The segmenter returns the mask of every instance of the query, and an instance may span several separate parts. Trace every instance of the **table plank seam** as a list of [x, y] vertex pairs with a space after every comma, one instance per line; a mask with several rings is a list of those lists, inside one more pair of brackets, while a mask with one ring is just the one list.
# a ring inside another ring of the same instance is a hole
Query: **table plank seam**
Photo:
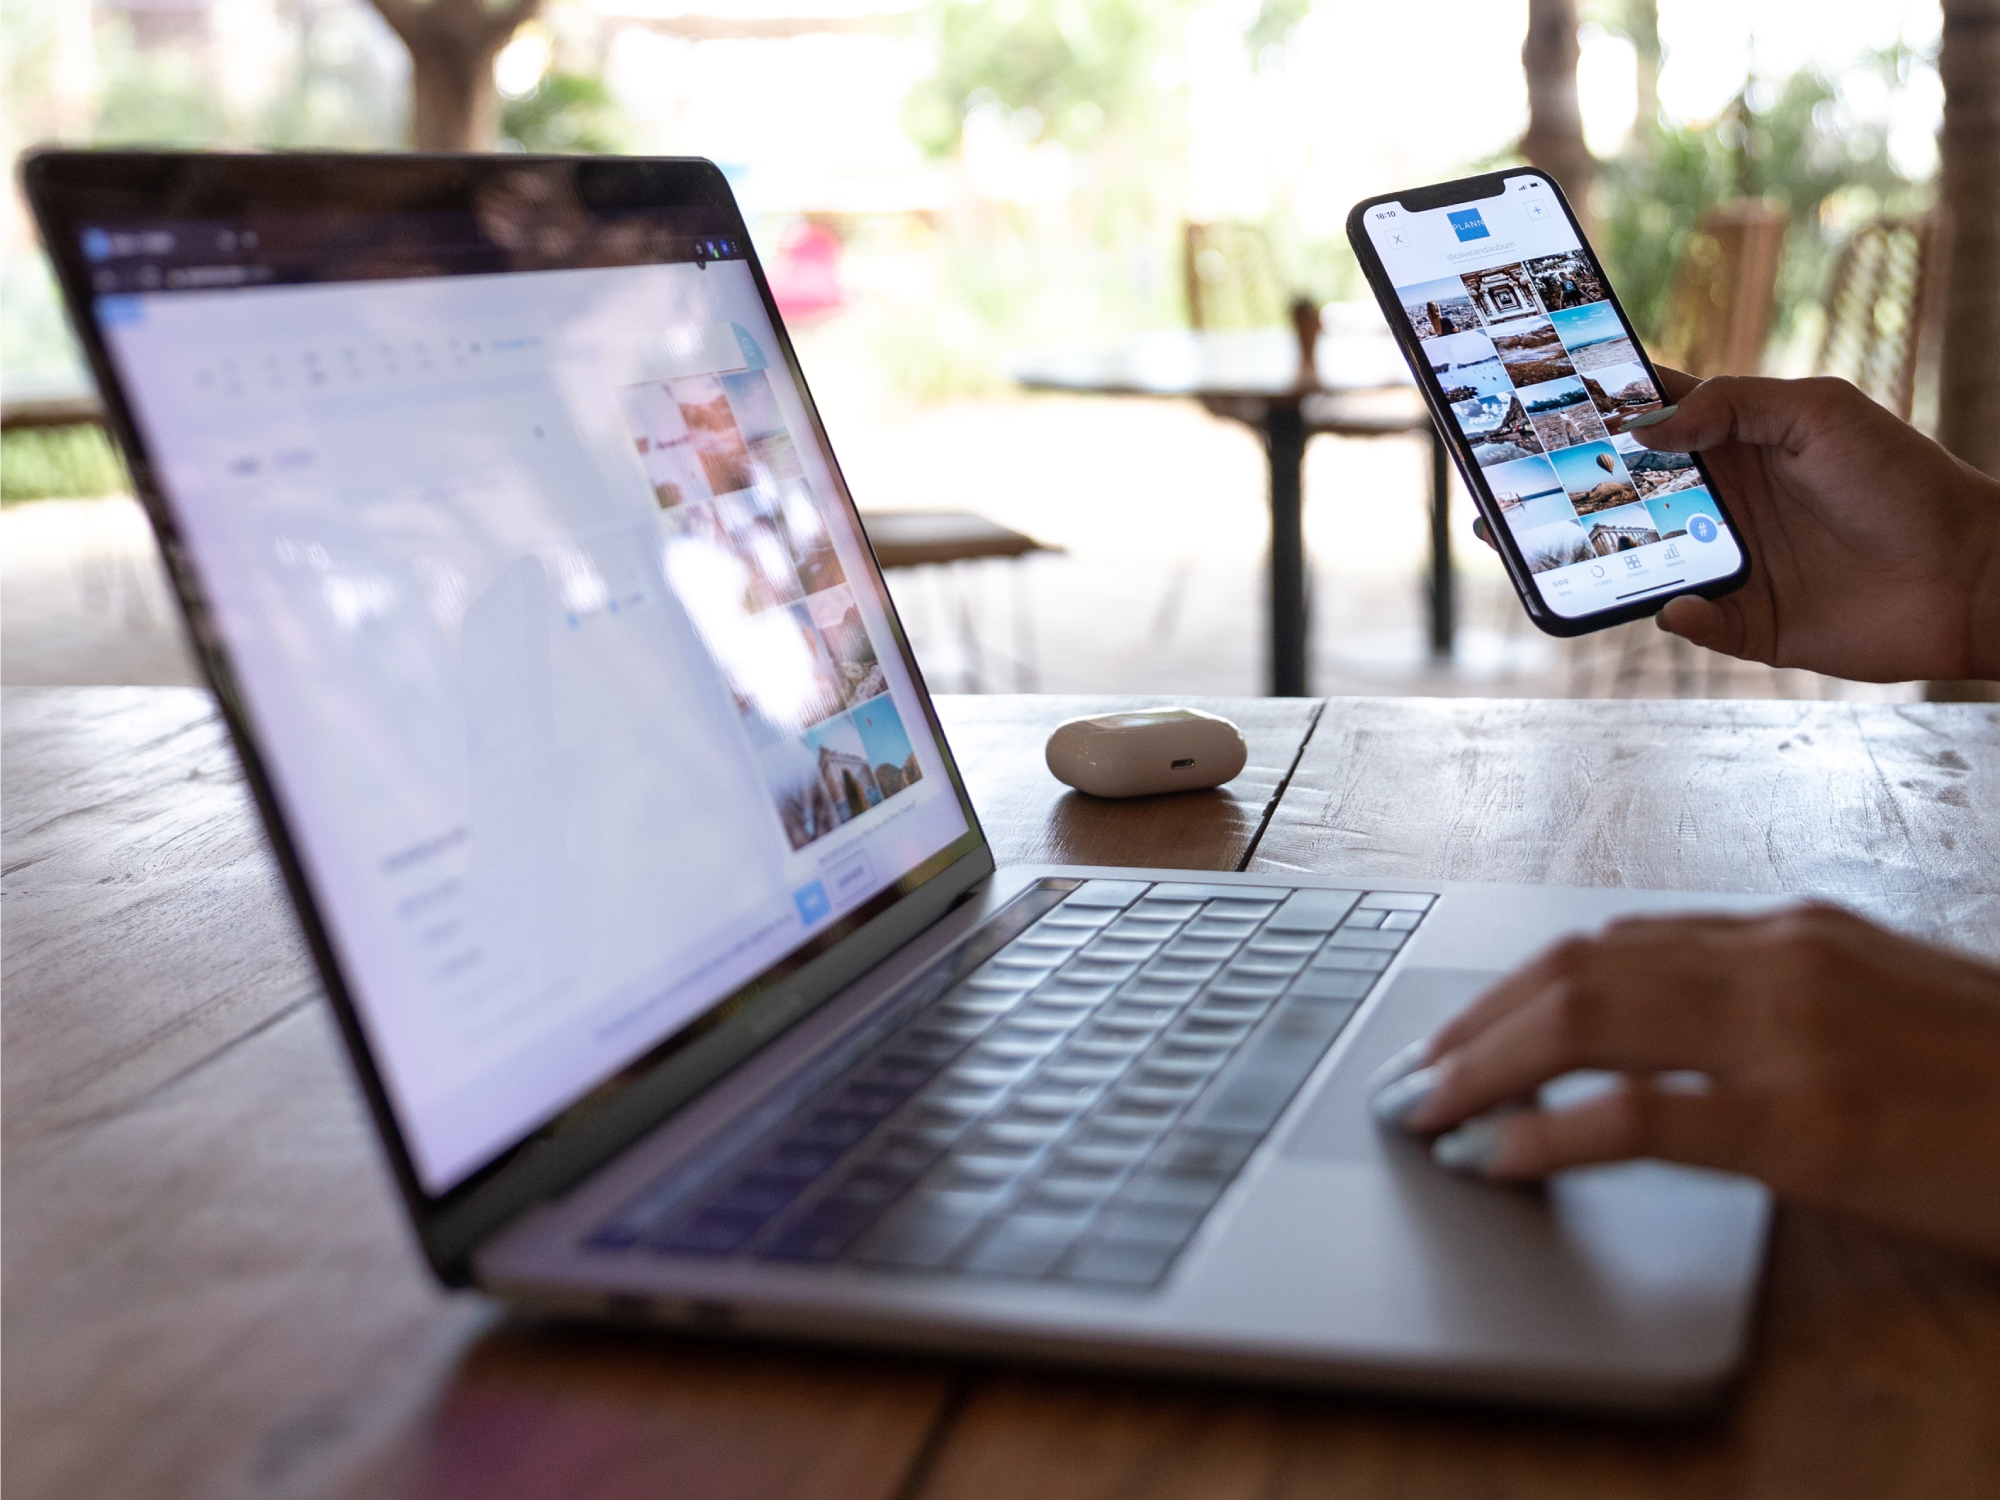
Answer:
[[218, 1062], [240, 1046], [254, 1040], [318, 1003], [321, 997], [316, 991], [301, 996], [136, 1094], [107, 1107], [66, 1120], [50, 1127], [42, 1138], [44, 1142], [66, 1138], [141, 1111], [168, 1091]]
[[1311, 717], [1287, 767], [1275, 787], [1266, 799], [1257, 824], [1235, 866], [1237, 872], [1247, 871], [1277, 810], [1282, 803], [1293, 777], [1302, 761], [1326, 710], [1326, 699], [1314, 700]]
[[951, 1384], [923, 1438], [916, 1448], [901, 1479], [885, 1500], [918, 1500], [926, 1488], [976, 1391], [991, 1376], [991, 1371], [984, 1364], [961, 1366], [953, 1375]]

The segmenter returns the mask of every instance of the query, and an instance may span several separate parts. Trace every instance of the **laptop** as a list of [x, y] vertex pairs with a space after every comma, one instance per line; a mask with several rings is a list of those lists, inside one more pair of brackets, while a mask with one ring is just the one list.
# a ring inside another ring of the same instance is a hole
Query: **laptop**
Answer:
[[716, 1333], [1067, 1361], [1150, 1371], [1647, 1410], [1703, 1404], [1742, 1356], [1770, 1215], [1756, 1183], [1647, 1161], [1568, 1174], [1533, 1192], [1451, 1179], [1366, 1114], [1368, 1074], [1548, 941], [1625, 913], [1757, 903], [1659, 893], [1050, 866], [996, 868], [723, 173], [703, 160], [44, 152], [24, 165], [26, 188], [427, 1257], [439, 1277], [529, 1309]]

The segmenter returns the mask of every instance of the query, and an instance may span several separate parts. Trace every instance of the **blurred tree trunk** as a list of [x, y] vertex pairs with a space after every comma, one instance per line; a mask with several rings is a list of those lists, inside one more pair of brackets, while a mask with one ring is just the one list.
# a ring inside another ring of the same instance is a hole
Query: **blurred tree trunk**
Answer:
[[516, 30], [539, 11], [542, 0], [507, 0], [496, 6], [485, 0], [372, 0], [373, 5], [407, 48], [411, 61], [410, 143], [418, 150], [471, 151], [492, 149], [498, 140], [499, 103], [492, 72], [494, 59]]
[[1657, 0], [1625, 0], [1621, 30], [1634, 47], [1636, 55], [1636, 99], [1634, 139], [1642, 148], [1657, 135], [1659, 128], [1659, 80], [1663, 65], [1663, 46], [1660, 38]]
[[1943, 42], [1938, 65], [1946, 93], [1941, 143], [1940, 200], [1949, 224], [1950, 248], [1944, 297], [1938, 437], [1950, 451], [1990, 475], [2000, 478], [2000, 0], [1944, 0]]
[[[1937, 437], [1951, 452], [1990, 475], [2000, 478], [2000, 0], [1943, 0], [1944, 24], [1939, 67], [1946, 94], [1941, 145], [1940, 200], [1951, 236], [1942, 311], [1943, 329]], [[2000, 701], [2000, 684], [1985, 682], [1926, 682], [1925, 697], [1933, 701]]]
[[1580, 53], [1576, 0], [1530, 0], [1528, 30], [1521, 53], [1529, 99], [1529, 125], [1518, 147], [1527, 161], [1556, 178], [1589, 232], [1588, 194], [1598, 167], [1584, 140], [1577, 88], [1577, 69]]

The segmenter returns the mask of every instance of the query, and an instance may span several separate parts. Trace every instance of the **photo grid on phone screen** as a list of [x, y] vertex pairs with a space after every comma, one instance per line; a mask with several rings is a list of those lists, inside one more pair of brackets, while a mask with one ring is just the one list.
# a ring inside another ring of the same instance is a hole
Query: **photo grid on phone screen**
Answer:
[[801, 849], [916, 784], [923, 775], [884, 675], [879, 648], [862, 615], [764, 369], [751, 369], [647, 382], [621, 391], [624, 416], [657, 501], [667, 576], [730, 688], [752, 742], [779, 822], [793, 850]]
[[1693, 516], [1721, 519], [1690, 454], [1650, 451], [1619, 429], [1623, 422], [1663, 403], [1587, 254], [1567, 251], [1402, 287], [1397, 295], [1473, 457], [1488, 483], [1531, 571], [1539, 573], [1686, 535]]

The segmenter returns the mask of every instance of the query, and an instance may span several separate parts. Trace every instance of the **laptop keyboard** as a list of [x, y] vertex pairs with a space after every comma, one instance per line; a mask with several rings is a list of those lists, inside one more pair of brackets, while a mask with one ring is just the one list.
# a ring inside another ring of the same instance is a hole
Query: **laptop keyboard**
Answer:
[[864, 1055], [698, 1184], [663, 1178], [589, 1238], [596, 1249], [1003, 1276], [1139, 1288], [1157, 1285], [1434, 902], [1425, 894], [1090, 880], [874, 1043]]

